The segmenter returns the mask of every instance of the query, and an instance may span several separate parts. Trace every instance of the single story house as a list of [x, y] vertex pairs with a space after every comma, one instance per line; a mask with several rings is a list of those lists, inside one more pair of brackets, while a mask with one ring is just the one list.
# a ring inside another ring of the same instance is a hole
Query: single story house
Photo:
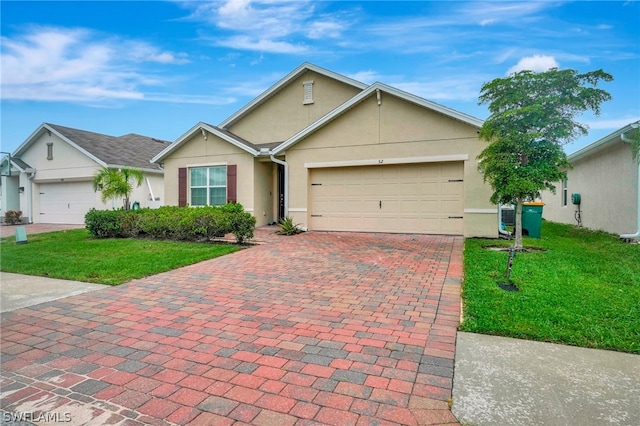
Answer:
[[543, 217], [548, 220], [562, 223], [573, 224], [617, 234], [626, 239], [640, 238], [640, 164], [633, 157], [629, 139], [638, 131], [640, 121], [629, 124], [569, 155], [568, 160], [573, 167], [567, 171], [567, 179], [557, 185], [556, 195], [546, 190], [540, 197], [544, 203]]
[[217, 126], [200, 122], [153, 158], [165, 171], [165, 203], [169, 205], [216, 205], [231, 201], [239, 202], [256, 217], [258, 226], [275, 222], [288, 216], [308, 230], [443, 234], [463, 235], [469, 237], [496, 237], [498, 233], [497, 207], [489, 202], [491, 190], [478, 171], [477, 156], [486, 145], [477, 136], [483, 121], [382, 83], [368, 85], [309, 63], [304, 63]]
[[93, 178], [102, 167], [119, 168], [136, 168], [144, 171], [145, 179], [143, 185], [134, 189], [131, 202], [137, 201], [141, 207], [156, 207], [162, 204], [164, 196], [163, 171], [159, 165], [150, 163], [150, 159], [166, 148], [169, 142], [134, 134], [116, 137], [65, 127], [44, 122], [9, 156], [5, 156], [0, 164], [1, 177], [0, 186], [0, 217], [4, 218], [5, 212], [9, 210], [22, 210], [23, 220], [31, 223], [83, 224], [85, 215], [91, 208], [106, 209], [122, 207], [122, 200], [113, 200], [106, 204], [101, 202], [101, 194], [93, 189]]

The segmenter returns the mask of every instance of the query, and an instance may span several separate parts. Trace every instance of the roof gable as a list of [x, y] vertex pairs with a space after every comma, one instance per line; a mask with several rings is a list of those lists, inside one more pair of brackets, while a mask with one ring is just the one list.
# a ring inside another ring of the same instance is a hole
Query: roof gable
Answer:
[[631, 131], [631, 130], [638, 129], [640, 125], [640, 121], [629, 124], [598, 140], [590, 144], [571, 154], [567, 157], [570, 163], [572, 163], [597, 154], [620, 140], [625, 141], [624, 135]]
[[102, 166], [109, 166], [132, 167], [151, 170], [160, 170], [159, 165], [150, 163], [151, 158], [170, 144], [169, 142], [134, 134], [116, 137], [47, 123], [43, 123], [11, 156], [18, 157], [29, 149], [36, 140], [47, 132], [52, 133], [94, 161]]
[[161, 163], [173, 152], [193, 137], [193, 135], [202, 132], [204, 136], [208, 132], [241, 149], [252, 155], [257, 156], [260, 151], [260, 146], [251, 143], [224, 129], [202, 122], [201, 121], [181, 136], [173, 143], [168, 146], [152, 158], [151, 161], [155, 163]]
[[[369, 86], [328, 70], [321, 68], [309, 63], [304, 63], [291, 72], [244, 107], [217, 126], [201, 122], [197, 124], [161, 152], [152, 158], [152, 162], [161, 163], [174, 151], [189, 140], [198, 132], [208, 132], [217, 136], [223, 140], [236, 146], [250, 154], [256, 156], [270, 154], [279, 154], [350, 109], [355, 107], [364, 100], [381, 92], [393, 95], [401, 99], [431, 110], [479, 129], [484, 121], [471, 116], [379, 82]], [[360, 89], [360, 92], [283, 142], [276, 142], [257, 144], [248, 141], [228, 130], [228, 127], [234, 124], [271, 98], [291, 82], [297, 79], [307, 71], [312, 71]]]
[[218, 127], [225, 128], [229, 127], [258, 107], [281, 90], [291, 82], [295, 80], [306, 71], [311, 71], [315, 72], [362, 90], [368, 87], [368, 85], [326, 69], [317, 66], [310, 63], [303, 63], [246, 105], [235, 113], [223, 121]]
[[20, 172], [30, 172], [34, 169], [25, 162], [18, 158], [11, 157], [10, 155], [5, 155], [0, 161], [0, 170], [4, 171], [7, 168], [11, 169], [14, 168]]
[[376, 82], [363, 91], [298, 133], [282, 143], [271, 152], [275, 155], [281, 153], [298, 142], [352, 108], [356, 107], [362, 101], [372, 96], [377, 96], [381, 93], [388, 93], [406, 101], [411, 102], [420, 106], [437, 112], [449, 117], [478, 128], [482, 126], [483, 121], [479, 119], [425, 99], [379, 82]]

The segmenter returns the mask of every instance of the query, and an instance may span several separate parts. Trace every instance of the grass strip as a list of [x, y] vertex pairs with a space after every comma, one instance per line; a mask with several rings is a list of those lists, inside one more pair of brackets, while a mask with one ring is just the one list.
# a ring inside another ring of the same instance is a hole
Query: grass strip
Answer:
[[179, 242], [138, 239], [93, 239], [85, 229], [75, 229], [48, 233], [29, 235], [27, 244], [15, 244], [15, 237], [3, 238], [0, 242], [0, 270], [7, 272], [113, 285], [121, 284], [134, 279], [142, 278], [241, 250], [239, 246], [227, 244]]
[[508, 253], [488, 250], [487, 246], [508, 245], [512, 242], [480, 239], [466, 239], [464, 256], [465, 276], [463, 287], [464, 319], [461, 330], [472, 332], [560, 343], [584, 347], [613, 350], [640, 354], [640, 245], [623, 243], [614, 235], [572, 226], [543, 221], [541, 239], [525, 239], [525, 247], [536, 247], [544, 250], [516, 254], [510, 279], [519, 289], [518, 293], [505, 291], [497, 285], [505, 276]]

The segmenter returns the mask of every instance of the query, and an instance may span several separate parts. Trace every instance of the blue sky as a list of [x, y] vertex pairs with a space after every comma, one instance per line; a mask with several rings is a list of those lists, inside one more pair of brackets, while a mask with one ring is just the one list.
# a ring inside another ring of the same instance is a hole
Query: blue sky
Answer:
[[521, 69], [573, 68], [581, 72], [603, 69], [614, 76], [614, 81], [600, 85], [614, 97], [603, 105], [600, 117], [585, 114], [579, 119], [590, 126], [590, 134], [565, 148], [569, 153], [640, 118], [640, 5], [637, 1], [447, 2], [259, 0], [187, 1], [95, 1], [1, 1], [1, 151], [14, 151], [43, 121], [116, 136], [133, 133], [174, 141], [198, 122], [219, 123], [303, 62], [309, 62], [367, 83], [382, 82], [481, 119], [488, 117], [486, 106], [476, 105], [482, 84]]

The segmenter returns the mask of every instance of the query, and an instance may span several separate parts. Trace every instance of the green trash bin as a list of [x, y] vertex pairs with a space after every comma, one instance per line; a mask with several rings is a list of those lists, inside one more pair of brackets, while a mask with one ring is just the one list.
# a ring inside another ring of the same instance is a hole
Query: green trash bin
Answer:
[[523, 203], [522, 212], [522, 227], [523, 235], [527, 235], [534, 238], [540, 238], [542, 221], [542, 215], [544, 203], [540, 202], [529, 202]]

